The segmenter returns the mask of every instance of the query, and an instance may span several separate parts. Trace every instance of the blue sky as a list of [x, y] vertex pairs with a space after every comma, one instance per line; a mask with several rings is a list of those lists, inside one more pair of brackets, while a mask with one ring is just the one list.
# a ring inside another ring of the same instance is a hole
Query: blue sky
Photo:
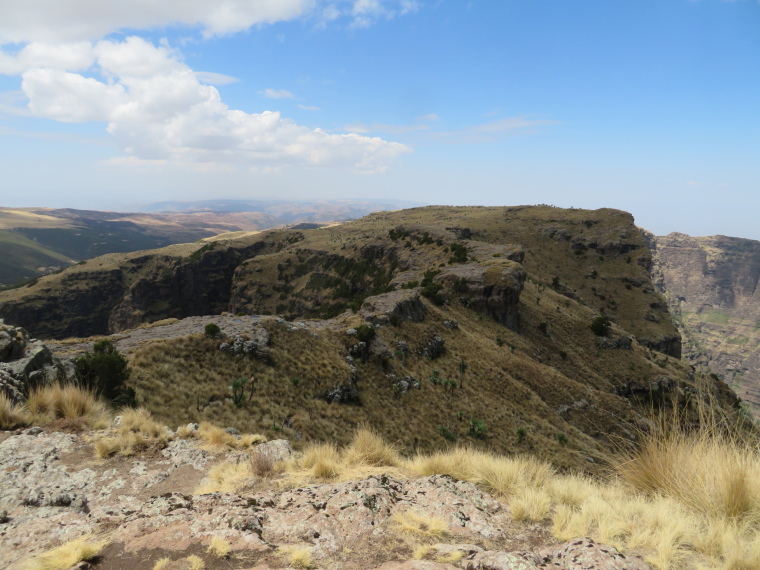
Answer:
[[223, 198], [396, 198], [436, 204], [512, 205], [540, 203], [590, 208], [611, 207], [632, 211], [638, 224], [659, 234], [680, 231], [697, 235], [723, 234], [760, 239], [760, 181], [760, 4], [755, 0], [457, 0], [61, 0], [0, 0], [0, 205], [130, 209], [159, 200]]

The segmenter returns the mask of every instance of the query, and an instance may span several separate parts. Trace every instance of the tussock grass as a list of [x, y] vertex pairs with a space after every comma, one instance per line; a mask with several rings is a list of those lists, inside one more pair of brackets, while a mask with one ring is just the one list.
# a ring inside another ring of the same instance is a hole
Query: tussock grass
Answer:
[[98, 538], [92, 535], [86, 535], [79, 538], [66, 542], [60, 546], [40, 554], [28, 562], [25, 567], [25, 570], [67, 570], [81, 561], [86, 561], [91, 560], [99, 554], [109, 543], [108, 539]]
[[209, 546], [207, 552], [217, 557], [222, 559], [227, 558], [230, 554], [232, 549], [230, 543], [221, 537], [219, 536], [213, 536]]
[[169, 565], [173, 561], [168, 557], [164, 557], [156, 561], [156, 562], [153, 567], [152, 570], [165, 570]]
[[309, 548], [304, 546], [290, 545], [287, 545], [278, 547], [278, 554], [284, 557], [288, 560], [289, 565], [295, 568], [306, 569], [314, 568], [311, 552]]
[[0, 430], [9, 430], [28, 425], [31, 421], [23, 406], [13, 404], [9, 398], [2, 392], [0, 392]]
[[409, 510], [401, 513], [395, 513], [392, 517], [392, 522], [395, 529], [404, 535], [413, 535], [418, 538], [440, 539], [449, 534], [449, 526], [441, 518]]
[[94, 447], [96, 457], [105, 458], [117, 454], [128, 456], [151, 449], [160, 449], [166, 446], [171, 438], [169, 430], [154, 420], [146, 409], [128, 409], [123, 412], [121, 422], [116, 435], [112, 437], [103, 437], [95, 442]]
[[286, 462], [280, 467], [289, 474], [289, 484], [299, 484], [313, 481], [328, 480], [345, 481], [383, 473], [401, 473], [403, 461], [394, 447], [386, 442], [375, 432], [367, 428], [361, 428], [356, 431], [352, 440], [346, 447], [340, 450], [333, 443], [320, 443], [308, 445], [300, 457]]
[[222, 428], [215, 425], [209, 422], [201, 422], [198, 429], [197, 434], [191, 433], [187, 435], [196, 435], [204, 444], [207, 449], [214, 450], [218, 450], [224, 448], [245, 450], [268, 440], [265, 436], [258, 434], [244, 434], [239, 437], [234, 436]]
[[25, 407], [32, 423], [44, 423], [60, 419], [76, 419], [81, 418], [90, 428], [103, 428], [107, 426], [110, 420], [110, 414], [106, 405], [101, 401], [90, 391], [70, 384], [65, 385], [53, 384], [48, 386], [36, 388], [29, 394]]
[[233, 493], [238, 492], [254, 480], [255, 476], [250, 461], [224, 461], [213, 466], [208, 472], [206, 477], [195, 490], [193, 494], [226, 493]]
[[205, 570], [205, 564], [203, 560], [199, 557], [194, 555], [190, 555], [185, 559], [189, 564], [189, 570]]

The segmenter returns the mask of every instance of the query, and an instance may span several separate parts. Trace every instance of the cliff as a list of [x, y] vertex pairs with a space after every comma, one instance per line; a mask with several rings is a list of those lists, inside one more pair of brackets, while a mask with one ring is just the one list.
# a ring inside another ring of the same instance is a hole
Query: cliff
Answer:
[[683, 338], [685, 360], [716, 374], [726, 381], [749, 406], [756, 416], [760, 416], [760, 309], [760, 241], [722, 236], [694, 237], [679, 233], [673, 233], [667, 236], [650, 237], [653, 256], [652, 274], [655, 285], [665, 297]]

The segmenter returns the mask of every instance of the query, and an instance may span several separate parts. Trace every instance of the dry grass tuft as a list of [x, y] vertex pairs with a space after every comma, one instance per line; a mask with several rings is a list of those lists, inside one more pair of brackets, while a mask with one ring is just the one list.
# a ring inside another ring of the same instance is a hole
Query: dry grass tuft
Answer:
[[243, 434], [239, 438], [229, 433], [224, 429], [209, 422], [202, 422], [199, 427], [197, 433], [193, 432], [185, 427], [182, 437], [199, 437], [204, 443], [206, 448], [210, 450], [217, 450], [225, 448], [234, 449], [248, 449], [254, 446], [267, 441], [265, 436], [258, 434]]
[[29, 425], [30, 419], [25, 412], [23, 407], [13, 404], [10, 400], [4, 393], [0, 392], [0, 430], [11, 430], [20, 427]]
[[30, 393], [25, 405], [33, 423], [44, 423], [60, 419], [68, 419], [83, 418], [91, 428], [103, 428], [107, 426], [110, 420], [110, 414], [106, 405], [102, 402], [90, 391], [73, 385], [52, 384], [48, 386], [37, 388]]
[[396, 449], [392, 446], [386, 443], [378, 433], [368, 428], [359, 428], [348, 447], [343, 450], [342, 457], [343, 461], [350, 465], [377, 466], [398, 467], [401, 463], [400, 457]]
[[26, 564], [25, 570], [67, 570], [80, 562], [90, 560], [97, 556], [107, 545], [109, 541], [105, 539], [99, 539], [91, 535], [87, 535], [67, 542], [58, 547], [40, 554]]
[[165, 557], [160, 559], [154, 564], [152, 570], [165, 570], [169, 565], [172, 561], [169, 557]]
[[121, 423], [115, 437], [104, 437], [95, 442], [94, 447], [96, 457], [101, 458], [109, 457], [118, 453], [126, 456], [152, 449], [160, 449], [166, 446], [171, 437], [168, 429], [152, 419], [150, 412], [143, 408], [125, 410], [122, 415]]
[[189, 564], [189, 570], [205, 570], [205, 563], [200, 557], [193, 555], [186, 557], [186, 560]]
[[217, 536], [213, 536], [209, 546], [207, 552], [217, 557], [222, 559], [227, 558], [230, 554], [232, 549], [230, 543], [226, 540], [221, 537]]
[[206, 477], [194, 491], [194, 494], [225, 493], [235, 493], [240, 491], [254, 480], [254, 474], [250, 462], [246, 461], [239, 461], [235, 462], [227, 461], [223, 461], [210, 469]]
[[314, 567], [310, 549], [307, 547], [291, 545], [287, 545], [278, 547], [278, 554], [286, 557], [290, 566], [303, 569], [309, 569]]
[[393, 524], [396, 530], [405, 535], [413, 535], [419, 538], [432, 538], [439, 539], [445, 537], [449, 532], [449, 526], [440, 518], [413, 511], [406, 511], [402, 513], [395, 513], [392, 517]]

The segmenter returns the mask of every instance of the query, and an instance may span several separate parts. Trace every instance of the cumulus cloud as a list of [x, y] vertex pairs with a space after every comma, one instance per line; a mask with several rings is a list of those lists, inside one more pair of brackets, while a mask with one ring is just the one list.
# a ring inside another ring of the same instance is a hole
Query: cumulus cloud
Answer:
[[[0, 73], [20, 76], [25, 106], [21, 108], [17, 93], [12, 99], [0, 101], [0, 112], [31, 115], [67, 123], [103, 122], [125, 154], [123, 163], [168, 162], [194, 163], [204, 168], [240, 164], [264, 169], [290, 165], [350, 167], [362, 171], [382, 171], [397, 157], [412, 150], [408, 146], [355, 132], [336, 134], [301, 126], [273, 111], [250, 113], [231, 109], [223, 102], [215, 85], [231, 84], [236, 78], [213, 72], [192, 71], [183, 61], [181, 53], [164, 41], [156, 45], [134, 34], [120, 40], [106, 39], [111, 33], [174, 26], [194, 27], [207, 37], [236, 33], [255, 26], [304, 17], [320, 22], [342, 19], [352, 24], [368, 25], [379, 18], [389, 19], [418, 9], [416, 0], [193, 0], [122, 0], [118, 2], [95, 0], [26, 0], [3, 3], [0, 21]], [[265, 89], [261, 93], [271, 99], [294, 99], [294, 94], [282, 89]], [[300, 106], [311, 111], [317, 107]]]
[[102, 79], [62, 69], [42, 68], [29, 69], [22, 74], [22, 89], [29, 101], [29, 109], [34, 115], [64, 122], [102, 121], [108, 124], [107, 130], [116, 140], [127, 156], [138, 161], [166, 161], [206, 165], [214, 163], [274, 166], [285, 165], [347, 167], [369, 172], [382, 171], [397, 157], [411, 150], [405, 145], [355, 133], [335, 134], [298, 125], [275, 111], [251, 113], [231, 109], [223, 103], [216, 88], [200, 82], [197, 74], [179, 60], [176, 54], [167, 46], [155, 46], [140, 38], [131, 37], [121, 42], [103, 41], [93, 45], [94, 67], [100, 71]]

